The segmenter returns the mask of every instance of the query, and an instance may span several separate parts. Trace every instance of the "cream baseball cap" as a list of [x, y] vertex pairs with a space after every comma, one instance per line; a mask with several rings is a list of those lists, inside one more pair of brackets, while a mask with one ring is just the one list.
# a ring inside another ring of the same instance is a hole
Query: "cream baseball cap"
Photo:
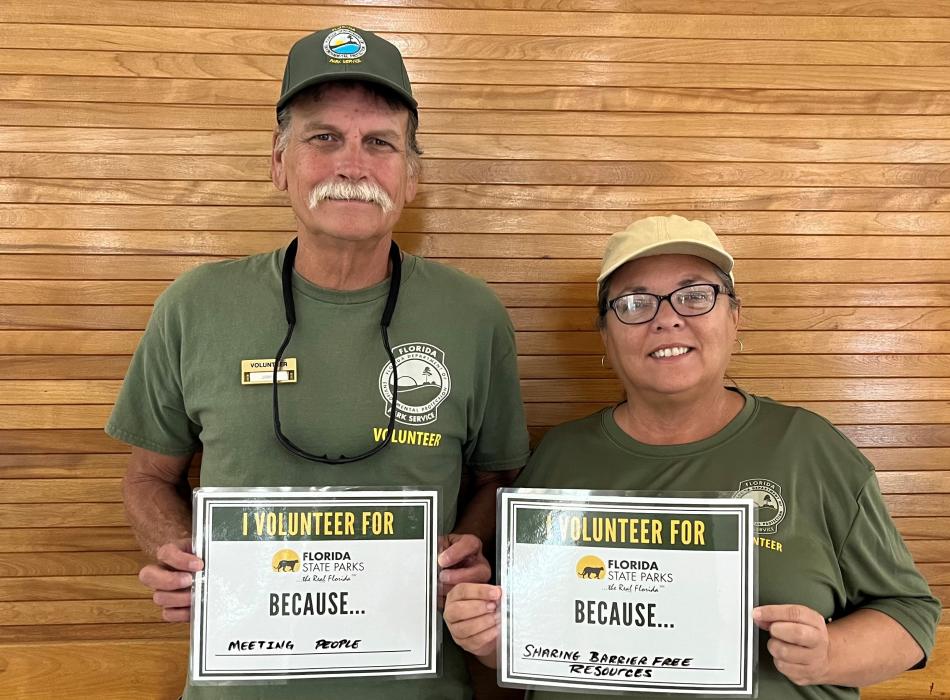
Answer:
[[690, 220], [677, 215], [664, 216], [654, 216], [634, 221], [627, 228], [612, 235], [608, 241], [602, 262], [601, 271], [597, 279], [599, 285], [621, 266], [633, 259], [664, 254], [677, 254], [692, 255], [710, 261], [734, 280], [732, 273], [734, 261], [731, 255], [725, 250], [716, 234], [707, 223], [697, 220]]

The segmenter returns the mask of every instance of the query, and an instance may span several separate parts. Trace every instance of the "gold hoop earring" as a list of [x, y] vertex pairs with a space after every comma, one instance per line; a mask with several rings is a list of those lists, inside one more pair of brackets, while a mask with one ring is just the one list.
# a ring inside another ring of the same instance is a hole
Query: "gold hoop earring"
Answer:
[[602, 368], [606, 369], [610, 369], [611, 368], [609, 364], [607, 364], [606, 359], [606, 355], [602, 355], [601, 360], [601, 364]]
[[737, 352], [739, 353], [743, 352], [744, 348], [744, 347], [743, 343], [741, 339], [737, 337], [734, 342], [738, 344], [738, 348]]

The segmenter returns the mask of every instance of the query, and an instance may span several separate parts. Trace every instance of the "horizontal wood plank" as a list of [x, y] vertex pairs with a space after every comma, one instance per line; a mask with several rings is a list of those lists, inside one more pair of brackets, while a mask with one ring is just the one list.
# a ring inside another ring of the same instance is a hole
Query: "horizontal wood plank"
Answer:
[[922, 540], [940, 540], [945, 538], [946, 528], [950, 526], [950, 517], [940, 516], [935, 517], [915, 516], [894, 517], [894, 522], [904, 539], [909, 541]]
[[[742, 330], [950, 330], [950, 308], [790, 308], [786, 307], [754, 308], [743, 310], [741, 321]], [[151, 313], [151, 307], [146, 305], [129, 306], [0, 305], [0, 330], [134, 330], [144, 328]], [[515, 329], [527, 331], [589, 331], [595, 324], [592, 310], [571, 308], [553, 309], [540, 314], [534, 309], [521, 309], [510, 310]]]
[[123, 527], [60, 527], [56, 528], [8, 528], [0, 531], [0, 552], [84, 552], [107, 551], [134, 551], [138, 545], [130, 529]]
[[879, 472], [890, 470], [909, 469], [927, 469], [944, 470], [949, 463], [950, 451], [945, 448], [919, 448], [909, 447], [900, 449], [886, 448], [881, 449], [871, 448], [866, 448], [862, 450], [865, 455], [876, 467]]
[[[863, 256], [846, 259], [794, 261], [779, 257], [783, 249], [792, 250], [792, 244], [778, 245], [773, 253], [777, 258], [738, 259], [735, 272], [740, 295], [749, 283], [822, 282], [832, 278], [841, 283], [882, 283], [942, 282], [950, 276], [950, 259], [935, 259], [928, 256], [944, 255], [942, 248], [950, 249], [950, 238], [921, 237], [924, 242], [917, 248], [915, 258], [928, 260], [926, 265], [899, 264], [899, 260], [867, 259], [860, 265], [854, 265], [853, 260], [876, 254], [872, 241]], [[135, 280], [157, 279], [170, 281], [182, 273], [199, 265], [224, 259], [212, 256], [102, 255], [0, 255], [0, 279], [76, 279], [84, 282], [100, 279]], [[500, 258], [468, 257], [431, 259], [457, 268], [488, 282], [545, 283], [549, 282], [594, 284], [600, 268], [600, 260], [590, 259], [511, 259], [508, 255]], [[417, 252], [411, 244], [408, 252]], [[861, 246], [861, 240], [852, 245]]]
[[121, 386], [121, 381], [111, 380], [0, 380], [0, 405], [9, 405], [18, 403], [31, 404], [99, 404], [112, 405]]
[[[551, 58], [535, 61], [516, 61], [487, 57], [475, 62], [468, 59], [427, 57], [422, 59], [406, 58], [406, 66], [415, 85], [429, 84], [561, 85], [693, 88], [867, 90], [948, 90], [950, 82], [942, 66], [850, 66], [772, 65], [757, 63], [736, 63], [726, 71], [716, 64], [698, 63], [661, 63], [637, 61], [561, 61]], [[272, 98], [271, 83], [281, 78], [285, 61], [283, 56], [194, 55], [183, 53], [53, 50], [21, 50], [6, 51], [0, 63], [0, 74], [174, 79], [179, 83], [213, 79], [218, 84], [230, 81], [244, 81], [255, 98], [264, 101]]]
[[[943, 355], [786, 355], [766, 354], [751, 356], [744, 353], [733, 355], [731, 363], [727, 369], [727, 377], [742, 386], [744, 378], [821, 377], [950, 377], [950, 357]], [[526, 379], [568, 379], [597, 378], [606, 379], [615, 377], [615, 371], [601, 363], [602, 354], [592, 355], [536, 355], [518, 357], [520, 376]], [[63, 374], [72, 372], [68, 367]]]
[[13, 503], [24, 504], [31, 503], [42, 504], [52, 510], [56, 510], [56, 503], [97, 503], [122, 502], [121, 479], [115, 478], [98, 478], [64, 479], [46, 478], [44, 479], [20, 479], [5, 483], [0, 495], [0, 503]]
[[[151, 601], [151, 592], [139, 581], [137, 576], [128, 575], [124, 576], [77, 576], [17, 578], [0, 578], [0, 603], [17, 603], [41, 601], [111, 601], [102, 607], [108, 607], [111, 615], [114, 611], [113, 603], [130, 603], [135, 599], [143, 598]], [[11, 624], [25, 624], [17, 617], [35, 606], [11, 606]], [[90, 624], [89, 620], [79, 623], [75, 619], [71, 622], [64, 618], [55, 624]], [[39, 607], [44, 617], [57, 611]], [[143, 612], [140, 606], [130, 607], [127, 612], [136, 611], [140, 616]], [[154, 611], [149, 611], [148, 621], [154, 620]], [[69, 614], [78, 615], [74, 607]]]
[[[816, 331], [807, 333], [791, 331], [749, 331], [741, 333], [746, 353], [813, 354], [854, 353], [859, 354], [941, 353], [947, 350], [945, 334], [939, 331], [868, 332], [858, 331]], [[126, 354], [133, 352], [141, 336], [141, 331], [27, 331], [5, 330], [0, 332], [0, 354], [95, 354], [99, 353]], [[603, 353], [603, 347], [599, 332], [566, 332], [530, 331], [515, 333], [519, 350], [524, 355], [579, 354], [589, 355]]]
[[[539, 36], [531, 34], [485, 34], [394, 31], [378, 26], [376, 32], [395, 44], [406, 58], [438, 58], [546, 60], [641, 61], [676, 63], [755, 63], [805, 65], [950, 65], [950, 44], [937, 42], [883, 41], [866, 38], [845, 41], [813, 40], [702, 39], [689, 37], [653, 38], [601, 36], [593, 43], [584, 36]], [[228, 30], [194, 27], [116, 26], [73, 24], [67, 35], [59, 24], [7, 22], [9, 31], [0, 36], [0, 47], [11, 49], [45, 49], [54, 45], [66, 50], [115, 51], [166, 51], [171, 47], [181, 47], [192, 53], [284, 56], [302, 32], [299, 26], [289, 30], [259, 29], [249, 26]], [[904, 3], [892, 3], [887, 12], [897, 14], [910, 10], [914, 17], [942, 16], [945, 6], [938, 0], [933, 16], [918, 3], [910, 8]], [[680, 5], [664, 2], [663, 13], [678, 12]], [[873, 14], [868, 2], [862, 2], [862, 13]], [[789, 12], [787, 4], [781, 3], [780, 15]], [[763, 12], [762, 3], [758, 1], [755, 12]], [[543, 9], [559, 9], [563, 0], [557, 0], [557, 6]], [[827, 10], [817, 10], [807, 14], [822, 14]], [[601, 10], [602, 0], [593, 0]], [[822, 9], [830, 4], [818, 1]]]
[[[759, 0], [739, 6], [728, 0], [640, 0], [635, 9], [639, 12], [670, 14], [690, 14], [743, 15], [753, 12], [758, 15], [835, 16], [902, 17], [949, 17], [950, 9], [935, 0], [923, 1], [911, 8], [895, 0], [876, 0], [861, 2], [859, 8], [850, 0], [805, 0], [792, 7], [780, 0]], [[597, 12], [631, 11], [629, 5], [622, 0], [454, 0], [450, 5], [457, 9], [495, 9], [543, 11], [547, 10]], [[311, 0], [310, 4], [330, 7], [345, 6], [446, 8], [446, 0]], [[297, 5], [300, 0], [244, 0], [245, 3], [260, 3], [282, 5]], [[205, 0], [209, 2], [234, 2], [234, 0]], [[193, 0], [171, 0], [186, 2]]]
[[[554, 160], [437, 159], [425, 156], [420, 175], [421, 183], [541, 185], [744, 186], [753, 181], [757, 186], [848, 187], [950, 187], [950, 173], [944, 165], [928, 163], [877, 164], [813, 163], [676, 162], [634, 161], [593, 162]], [[269, 158], [265, 156], [31, 153], [27, 156], [10, 152], [0, 152], [0, 177], [16, 178], [107, 179], [269, 182]], [[196, 126], [178, 122], [182, 128], [226, 128], [219, 110], [211, 110], [206, 124]], [[918, 133], [921, 129], [910, 123], [893, 124], [887, 136]], [[44, 122], [50, 124], [54, 115], [77, 115], [72, 103], [59, 103]], [[35, 125], [39, 103], [29, 103], [24, 119]], [[178, 115], [156, 114], [155, 125], [168, 126]], [[237, 254], [250, 252], [247, 248], [221, 248], [211, 252]], [[670, 134], [673, 114], [656, 117], [667, 125], [666, 135]], [[746, 135], [752, 135], [753, 124], [742, 122], [736, 126]], [[866, 133], [865, 125], [843, 124], [851, 135], [858, 129]], [[709, 124], [709, 114], [697, 117], [698, 124]], [[7, 103], [0, 120], [14, 112]], [[775, 130], [776, 124], [762, 124], [762, 131]], [[234, 246], [236, 242], [225, 238], [217, 244]], [[145, 121], [143, 115], [134, 115], [136, 125]], [[111, 124], [76, 124], [76, 126], [115, 126]], [[728, 124], [717, 123], [718, 130], [729, 129]], [[873, 117], [875, 123], [888, 120], [883, 117]], [[120, 113], [124, 115], [130, 110], [126, 104]], [[943, 126], [948, 120], [936, 117]], [[827, 123], [828, 117], [818, 117]]]
[[9, 643], [0, 645], [0, 664], [5, 669], [0, 678], [0, 693], [7, 697], [33, 697], [40, 686], [50, 696], [72, 700], [94, 697], [104, 700], [129, 700], [144, 693], [153, 698], [172, 700], [181, 692], [187, 667], [187, 640], [164, 639], [155, 641], [139, 641], [133, 640], [86, 642]]
[[[942, 420], [950, 423], [950, 401], [921, 401], [911, 402], [889, 401], [882, 402], [858, 401], [821, 401], [787, 400], [786, 403], [797, 405], [817, 413], [833, 423], [840, 425], [856, 423], [890, 425], [927, 424]], [[604, 397], [585, 401], [583, 396], [577, 397], [562, 391], [561, 398], [570, 397], [571, 400], [556, 403], [544, 402], [545, 397], [551, 402], [559, 392], [560, 380], [546, 385], [540, 390], [533, 388], [526, 398], [526, 412], [529, 425], [555, 426], [570, 420], [579, 419], [603, 407], [613, 405], [623, 400], [622, 391], [618, 388], [612, 392], [608, 389], [604, 391]], [[543, 394], [535, 399], [534, 394]], [[54, 428], [59, 425], [49, 425]]]
[[[807, 138], [725, 137], [713, 139], [707, 137], [555, 135], [545, 136], [514, 134], [443, 134], [422, 132], [423, 145], [430, 157], [445, 159], [579, 160], [594, 159], [602, 161], [757, 162], [877, 163], [890, 164], [921, 162], [950, 163], [950, 139], [921, 140], [824, 138], [820, 136]], [[270, 131], [228, 131], [176, 129], [120, 129], [19, 126], [0, 127], [0, 151], [19, 153], [90, 153], [255, 156], [269, 155], [271, 144]]]
[[[777, 331], [750, 331], [740, 333], [746, 353], [816, 354], [847, 352], [858, 354], [907, 353], [941, 353], [947, 350], [946, 333], [938, 331], [871, 332], [851, 331], [816, 331], [805, 333]], [[516, 332], [519, 352], [528, 355], [574, 354], [595, 354], [604, 352], [600, 332]], [[20, 348], [19, 352], [29, 353], [34, 345], [39, 349], [39, 343], [48, 339], [54, 343], [65, 341], [68, 337], [76, 335], [77, 346], [81, 346], [86, 339], [83, 331], [37, 331], [32, 334], [40, 337], [33, 341], [21, 336], [19, 331], [0, 331], [0, 348]], [[121, 352], [125, 346], [125, 340], [117, 335], [121, 332], [100, 331], [104, 348], [114, 344], [115, 351]], [[47, 338], [45, 334], [58, 334]]]
[[[786, 390], [777, 382], [765, 382], [757, 387], [759, 393], [808, 409], [837, 424], [880, 424], [884, 425], [929, 424], [938, 421], [950, 423], [950, 401], [910, 400], [851, 401], [813, 400], [783, 396], [780, 392]], [[610, 405], [622, 400], [622, 390], [612, 381], [578, 391], [566, 385], [576, 385], [578, 380], [527, 380], [529, 384], [522, 389], [529, 423], [533, 425], [554, 425], [583, 417], [603, 406]], [[105, 424], [112, 411], [111, 403], [103, 405], [0, 405], [0, 424], [6, 429], [60, 430], [65, 429], [99, 429]], [[807, 387], [803, 395], [834, 395], [832, 390], [828, 394], [819, 387]], [[63, 493], [60, 500], [86, 500], [78, 497], [72, 498]], [[44, 473], [43, 480], [52, 478]]]
[[[871, 35], [881, 41], [901, 41], [912, 35], [918, 41], [950, 41], [950, 21], [945, 18], [828, 16], [817, 22], [808, 17], [779, 15], [766, 22], [758, 22], [756, 17], [709, 14], [677, 14], [674, 22], [664, 13], [602, 12], [539, 12], [512, 10], [357, 7], [337, 8], [337, 21], [372, 29], [463, 34], [509, 34], [512, 26], [530, 27], [533, 35], [552, 36], [678, 37], [760, 39], [862, 40]], [[135, 16], [138, 26], [156, 26], [234, 28], [253, 27], [279, 30], [326, 26], [329, 20], [326, 8], [301, 5], [290, 6], [225, 3], [206, 5], [195, 2], [179, 3], [156, 0], [144, 3], [133, 0], [101, 0], [93, 7], [71, 4], [63, 0], [50, 0], [42, 5], [17, 4], [5, 7], [0, 16], [0, 22], [89, 24], [94, 25], [124, 25], [128, 17]]]
[[[106, 435], [101, 429], [65, 429], [54, 431], [30, 430], [0, 430], [0, 440], [4, 445], [4, 452], [13, 455], [17, 454], [80, 453], [105, 453], [109, 452], [125, 454], [129, 451], [129, 447]], [[103, 522], [104, 525], [115, 524], [111, 522]]]
[[[950, 378], [822, 378], [818, 377], [756, 378], [749, 377], [742, 380], [742, 388], [751, 393], [771, 396], [777, 400], [816, 401], [878, 401], [882, 402], [921, 401], [931, 403], [936, 415], [941, 415], [938, 407], [950, 401]], [[0, 380], [0, 405], [19, 406], [19, 410], [27, 410], [24, 404], [69, 405], [91, 404], [112, 405], [117, 395], [122, 382], [114, 380]], [[551, 401], [569, 402], [586, 401], [611, 401], [621, 387], [616, 379], [588, 378], [584, 379], [524, 379], [521, 383], [523, 397], [528, 402]]]
[[[829, 299], [836, 299], [836, 306], [947, 307], [950, 303], [950, 284], [924, 284], [906, 283], [887, 285], [826, 283], [802, 284], [742, 283], [739, 288], [744, 307], [761, 306], [781, 306], [804, 307], [821, 306]], [[0, 280], [0, 304], [17, 304], [28, 298], [34, 303], [58, 305], [81, 304], [151, 304], [168, 285], [168, 281], [92, 280], [73, 281], [51, 280]], [[595, 305], [595, 289], [592, 283], [491, 283], [491, 287], [509, 308], [527, 307], [538, 308], [588, 308], [593, 316]], [[48, 351], [34, 353], [46, 355], [56, 352], [51, 347]]]
[[[926, 378], [916, 379], [906, 378], [849, 379], [808, 377], [810, 378], [749, 378], [742, 381], [742, 388], [751, 393], [769, 396], [780, 401], [884, 401], [921, 400], [925, 395], [936, 416], [946, 412], [950, 405], [950, 379]], [[522, 394], [527, 402], [545, 401], [569, 402], [574, 401], [611, 401], [620, 389], [619, 382], [613, 379], [570, 379], [553, 381], [526, 379], [522, 381]]]
[[[24, 529], [47, 528], [61, 528], [67, 523], [74, 527], [126, 527], [127, 523], [124, 509], [121, 503], [89, 503], [59, 504], [54, 508], [39, 508], [34, 504], [0, 504], [0, 522], [7, 524], [18, 524]], [[78, 575], [83, 572], [71, 571], [53, 572], [44, 575]], [[0, 573], [0, 576], [25, 575], [29, 574]], [[114, 573], [130, 573], [124, 571]]]
[[[187, 644], [189, 629], [188, 624], [171, 624], [164, 622], [148, 622], [144, 623], [96, 623], [80, 625], [70, 625], [54, 624], [38, 626], [30, 625], [0, 626], [0, 644], [45, 643], [49, 642], [60, 643], [86, 642], [100, 640], [182, 640]], [[177, 690], [175, 695], [168, 700], [178, 700]]]
[[[623, 210], [649, 209], [762, 211], [767, 210], [858, 211], [950, 211], [950, 188], [900, 188], [712, 187], [613, 186], [429, 184], [421, 187], [414, 205], [442, 209], [520, 209], [527, 208]], [[21, 204], [164, 205], [198, 206], [202, 205], [274, 207], [287, 204], [286, 195], [265, 182], [185, 181], [117, 180], [9, 178], [0, 181], [0, 202]], [[939, 242], [922, 239], [919, 244], [937, 247]], [[935, 253], [946, 255], [946, 241]], [[908, 257], [927, 257], [920, 250]], [[860, 248], [860, 242], [853, 242], [854, 248]], [[876, 250], [878, 257], [887, 257]]]
[[[142, 566], [149, 562], [149, 557], [138, 551], [123, 552], [71, 553], [44, 553], [41, 557], [31, 554], [5, 553], [0, 555], [0, 577], [74, 576], [123, 575], [136, 575]], [[52, 625], [56, 620], [49, 620]]]
[[87, 477], [99, 478], [120, 477], [124, 474], [128, 460], [128, 455], [123, 453], [113, 454], [40, 454], [31, 455], [13, 454], [0, 454], [0, 479], [27, 478], [64, 478]]
[[[722, 236], [751, 234], [781, 235], [946, 236], [950, 221], [950, 214], [939, 212], [796, 212], [766, 211], [741, 213], [707, 210], [700, 217]], [[676, 214], [697, 219], [697, 212], [653, 210], [635, 213], [605, 210], [567, 211], [522, 210], [499, 212], [488, 210], [423, 210], [407, 208], [396, 225], [396, 233], [473, 233], [606, 235], [624, 228], [637, 216]], [[176, 220], [172, 230], [182, 237], [185, 245], [209, 236], [214, 237], [215, 231], [240, 232], [247, 236], [259, 236], [260, 232], [277, 234], [254, 244], [262, 246], [254, 251], [269, 250], [285, 243], [292, 237], [293, 225], [268, 228], [260, 225], [219, 228], [212, 226], [192, 228], [186, 214], [199, 214], [198, 208], [178, 207], [117, 207], [78, 205], [68, 208], [37, 205], [30, 209], [52, 213], [69, 211], [71, 225], [23, 227], [77, 231], [78, 216], [89, 217], [93, 224], [102, 216], [102, 222], [85, 228], [126, 232], [146, 239], [156, 227], [132, 226], [136, 215], [144, 215], [149, 211]], [[216, 207], [221, 215], [233, 216], [245, 212], [245, 208]], [[0, 212], [9, 212], [9, 207], [0, 204]], [[252, 211], [259, 216], [264, 212], [257, 208]], [[106, 214], [120, 218], [108, 221]]]
[[[737, 382], [747, 377], [826, 377], [830, 378], [943, 377], [950, 377], [950, 357], [941, 354], [923, 355], [908, 354], [894, 355], [788, 355], [770, 354], [748, 355], [734, 354], [726, 375]], [[0, 355], [0, 363], [4, 368], [4, 376], [10, 380], [64, 380], [77, 379], [120, 380], [125, 376], [130, 360], [130, 355]], [[615, 372], [601, 363], [601, 354], [562, 356], [542, 355], [522, 356], [518, 359], [520, 375], [526, 379], [549, 379], [614, 378]], [[578, 317], [588, 318], [587, 328], [593, 327], [594, 312], [578, 308]], [[888, 310], [899, 316], [900, 307]], [[544, 314], [535, 310], [529, 311], [536, 316]]]
[[161, 610], [149, 599], [117, 600], [89, 601], [84, 600], [68, 601], [48, 600], [21, 602], [0, 602], [0, 625], [48, 624], [87, 624], [108, 622], [117, 623], [161, 622]]
[[[0, 433], [9, 454], [88, 453], [104, 453], [112, 449], [115, 453], [128, 452], [127, 447], [105, 435], [101, 430], [66, 429], [65, 430], [5, 430]], [[841, 431], [860, 447], [950, 447], [950, 423], [917, 425], [865, 424], [841, 425]], [[532, 430], [535, 440], [544, 431]]]

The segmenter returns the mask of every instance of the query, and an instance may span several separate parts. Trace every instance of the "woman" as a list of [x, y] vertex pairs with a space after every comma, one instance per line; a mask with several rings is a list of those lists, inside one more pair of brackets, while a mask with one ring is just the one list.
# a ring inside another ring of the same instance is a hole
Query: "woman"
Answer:
[[[768, 650], [760, 652], [759, 698], [858, 698], [857, 687], [876, 683], [924, 663], [932, 647], [940, 607], [916, 569], [883, 504], [872, 465], [829, 422], [803, 409], [787, 406], [722, 385], [736, 337], [740, 309], [731, 273], [734, 262], [706, 223], [673, 216], [643, 218], [610, 238], [598, 280], [599, 325], [608, 358], [624, 388], [627, 399], [618, 405], [549, 431], [515, 485], [524, 487], [680, 491], [724, 491], [756, 497], [760, 603], [753, 616]], [[490, 666], [495, 666], [499, 627], [496, 610], [501, 591], [495, 586], [468, 583], [452, 590], [444, 614], [455, 641]], [[528, 691], [535, 700], [578, 697], [564, 692]]]

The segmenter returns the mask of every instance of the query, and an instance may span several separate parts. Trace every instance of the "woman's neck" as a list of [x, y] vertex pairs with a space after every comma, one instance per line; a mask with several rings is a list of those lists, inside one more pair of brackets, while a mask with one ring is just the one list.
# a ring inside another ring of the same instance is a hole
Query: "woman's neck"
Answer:
[[671, 445], [694, 442], [708, 438], [720, 431], [743, 409], [745, 399], [740, 393], [722, 387], [720, 391], [707, 392], [703, 398], [678, 401], [671, 401], [666, 397], [652, 401], [647, 397], [628, 395], [628, 400], [615, 408], [614, 417], [619, 427], [630, 436], [644, 444]]

